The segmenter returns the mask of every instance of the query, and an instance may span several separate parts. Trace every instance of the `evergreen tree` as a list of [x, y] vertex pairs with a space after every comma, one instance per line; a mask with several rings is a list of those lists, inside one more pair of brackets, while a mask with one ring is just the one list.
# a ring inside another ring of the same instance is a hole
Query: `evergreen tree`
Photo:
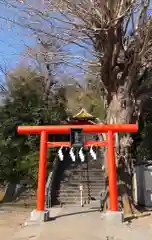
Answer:
[[[56, 91], [50, 91], [50, 96], [49, 101], [47, 98], [47, 105], [44, 99], [45, 83], [45, 78], [34, 71], [30, 69], [17, 69], [16, 72], [9, 74], [8, 88], [9, 94], [5, 101], [4, 105], [0, 107], [0, 166], [0, 180], [10, 182], [17, 182], [22, 179], [27, 179], [32, 180], [34, 185], [37, 181], [37, 175], [39, 144], [39, 136], [21, 135], [17, 135], [17, 126], [22, 125], [42, 125], [59, 124], [61, 120], [66, 119], [66, 113], [64, 105], [64, 92], [61, 88]], [[53, 152], [50, 157], [48, 157], [52, 159], [54, 157]]]

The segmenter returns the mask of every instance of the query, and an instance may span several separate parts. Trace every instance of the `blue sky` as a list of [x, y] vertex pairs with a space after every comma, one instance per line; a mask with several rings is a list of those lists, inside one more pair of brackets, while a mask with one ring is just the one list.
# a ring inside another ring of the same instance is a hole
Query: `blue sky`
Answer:
[[[3, 63], [5, 60], [8, 65], [8, 67], [14, 67], [19, 60], [20, 59], [20, 55], [25, 49], [25, 45], [33, 46], [35, 45], [35, 41], [33, 38], [25, 37], [24, 36], [26, 33], [25, 29], [20, 29], [17, 26], [12, 29], [14, 30], [8, 30], [6, 26], [5, 30], [0, 31], [0, 63]], [[1, 19], [0, 22], [1, 24]]]
[[[34, 37], [29, 37], [30, 33], [27, 29], [14, 25], [7, 21], [0, 18], [0, 66], [4, 67], [6, 65], [7, 69], [9, 69], [13, 68], [19, 63], [21, 58], [21, 54], [25, 51], [25, 45], [31, 46], [35, 46], [36, 44]], [[72, 56], [70, 62], [74, 65], [81, 60], [77, 59], [79, 58], [74, 58], [74, 56], [86, 56], [86, 51], [81, 48], [77, 47], [76, 46], [76, 45], [71, 44], [66, 47], [66, 51]], [[18, 21], [16, 17], [19, 15], [19, 11], [14, 14], [14, 9], [6, 8], [6, 6], [0, 4], [0, 16]], [[75, 75], [80, 78], [83, 77], [83, 71], [79, 70], [74, 67], [70, 66], [72, 67], [68, 67], [68, 71], [71, 75]], [[40, 27], [43, 28], [47, 31], [51, 31], [51, 27], [50, 30], [48, 25], [46, 30], [46, 21], [45, 24]], [[0, 81], [4, 80], [4, 76], [0, 71]], [[67, 68], [64, 67], [60, 69], [62, 70], [60, 71], [66, 72]], [[54, 22], [56, 24], [60, 24], [55, 22]]]
[[[31, 46], [35, 46], [35, 39], [29, 36], [30, 32], [26, 29], [20, 27], [0, 18], [0, 66], [2, 66], [2, 68], [10, 69], [15, 67], [19, 62], [21, 58], [21, 54], [24, 52], [25, 48], [26, 45]], [[14, 19], [15, 15], [10, 9], [6, 9], [6, 7], [5, 6], [0, 4], [0, 16], [7, 18]], [[0, 72], [0, 81], [4, 81], [4, 77], [2, 72]]]

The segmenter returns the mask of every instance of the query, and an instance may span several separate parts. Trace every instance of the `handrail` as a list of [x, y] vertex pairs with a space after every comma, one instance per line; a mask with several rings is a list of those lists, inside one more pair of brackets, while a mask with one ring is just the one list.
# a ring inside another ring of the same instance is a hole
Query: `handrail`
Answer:
[[45, 203], [47, 208], [53, 207], [52, 206], [52, 188], [54, 181], [56, 173], [58, 167], [59, 161], [58, 155], [56, 155], [55, 159], [54, 159], [52, 171], [50, 173], [47, 180], [46, 187], [46, 194], [45, 192], [46, 198], [45, 196], [46, 201]]

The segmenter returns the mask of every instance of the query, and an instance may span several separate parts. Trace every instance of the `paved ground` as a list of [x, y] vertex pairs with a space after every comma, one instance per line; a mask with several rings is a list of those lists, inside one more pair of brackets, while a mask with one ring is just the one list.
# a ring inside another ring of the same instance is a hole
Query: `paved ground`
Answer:
[[31, 209], [27, 209], [22, 207], [10, 206], [1, 206], [0, 209], [0, 239], [10, 240], [12, 236], [13, 236], [15, 232], [17, 232], [22, 228], [23, 224], [29, 216]]
[[27, 239], [36, 240], [51, 240], [49, 239], [56, 240], [100, 240], [98, 239], [105, 240], [142, 240], [144, 239], [149, 240], [152, 238], [152, 216], [150, 216], [134, 220], [129, 225], [125, 224], [118, 226], [106, 224], [104, 220], [101, 217], [101, 213], [94, 209], [76, 207], [72, 208], [56, 208], [52, 209], [51, 213], [52, 217], [56, 217], [55, 219], [49, 222], [38, 224], [40, 223], [35, 223], [29, 226], [24, 226], [23, 224], [29, 215], [30, 209], [17, 209], [13, 211], [3, 213], [1, 209], [0, 220], [0, 235], [1, 239], [10, 240], [29, 240]]
[[49, 235], [52, 239], [61, 240], [82, 240], [80, 239], [87, 240], [97, 240], [102, 239], [104, 240], [108, 239], [131, 240], [142, 240], [146, 238], [146, 240], [150, 240], [152, 237], [152, 217], [143, 218], [139, 220], [134, 220], [131, 225], [124, 224], [120, 226], [110, 225], [106, 223], [101, 217], [101, 213], [98, 211], [87, 209], [82, 210], [82, 208], [72, 209], [65, 209], [59, 213], [57, 219], [49, 223], [46, 223], [45, 227], [45, 231], [42, 231], [38, 239], [49, 239], [48, 237]]

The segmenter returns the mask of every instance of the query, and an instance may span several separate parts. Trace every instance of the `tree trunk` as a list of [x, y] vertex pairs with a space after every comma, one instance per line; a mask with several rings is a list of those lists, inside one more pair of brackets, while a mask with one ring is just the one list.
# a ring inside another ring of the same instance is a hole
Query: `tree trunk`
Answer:
[[[130, 147], [132, 143], [131, 139], [129, 134], [119, 134], [119, 137], [117, 134], [117, 138], [119, 138], [119, 144], [115, 145], [116, 159], [117, 173], [117, 177], [119, 201], [119, 206], [121, 205], [125, 215], [127, 214], [128, 215], [133, 214], [132, 182], [132, 164], [130, 152]], [[118, 123], [116, 124], [134, 123], [132, 122], [135, 121], [135, 117], [133, 121], [134, 106], [133, 102], [129, 94], [128, 89], [128, 88], [124, 86], [125, 87], [120, 87], [117, 92], [112, 94], [109, 99], [108, 105], [107, 116], [107, 123], [113, 124]], [[107, 169], [107, 165], [105, 160], [105, 169]], [[115, 144], [117, 139], [118, 142], [118, 140], [115, 135]], [[106, 201], [106, 206], [108, 205]]]

